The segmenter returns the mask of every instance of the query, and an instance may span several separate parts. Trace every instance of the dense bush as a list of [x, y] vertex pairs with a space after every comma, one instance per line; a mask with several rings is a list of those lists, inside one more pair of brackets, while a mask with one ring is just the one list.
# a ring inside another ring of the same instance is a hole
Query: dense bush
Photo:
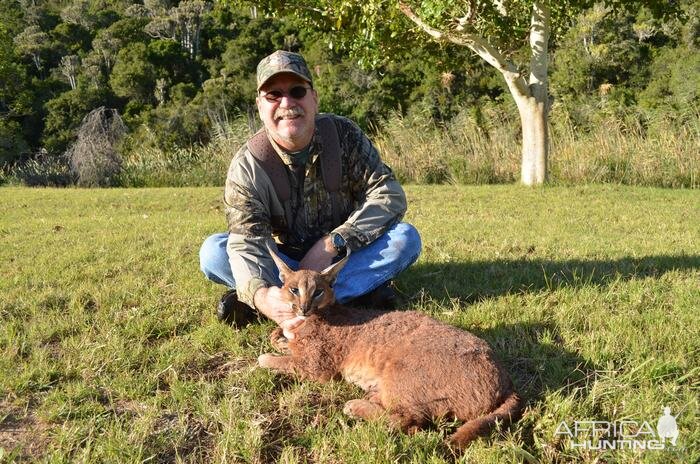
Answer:
[[[6, 173], [22, 165], [25, 173], [44, 162], [51, 173], [64, 163], [66, 150], [75, 143], [82, 118], [100, 106], [117, 109], [129, 131], [119, 150], [123, 160], [140, 159], [147, 153], [162, 160], [187, 159], [190, 166], [201, 166], [199, 154], [239, 136], [239, 125], [251, 132], [259, 124], [254, 103], [256, 62], [277, 48], [301, 52], [307, 57], [321, 101], [321, 110], [349, 116], [374, 135], [403, 177], [420, 182], [508, 182], [518, 177], [519, 135], [518, 114], [499, 74], [465, 49], [426, 43], [407, 52], [396, 53], [371, 69], [360, 67], [355, 59], [328, 45], [334, 38], [292, 16], [262, 16], [225, 2], [183, 0], [138, 4], [122, 0], [71, 0], [64, 2], [7, 0], [0, 5], [0, 170]], [[698, 80], [690, 78], [700, 65], [698, 8], [696, 1], [684, 0], [687, 22], [654, 19], [643, 7], [634, 13], [615, 14], [599, 5], [583, 13], [565, 34], [552, 43], [552, 134], [569, 138], [552, 140], [554, 147], [585, 145], [612, 121], [634, 137], [655, 137], [670, 124], [673, 135], [695, 134], [700, 96]], [[213, 182], [206, 172], [178, 180], [163, 173], [180, 163], [158, 162], [156, 172], [146, 163], [124, 163], [129, 174], [118, 177], [125, 184], [154, 183], [154, 171], [167, 183]], [[601, 180], [629, 178], [625, 163], [601, 162], [604, 169], [588, 170], [587, 178]], [[557, 159], [570, 155], [555, 154], [551, 163], [559, 178], [574, 167], [556, 166]], [[152, 174], [135, 174], [137, 164]]]
[[26, 141], [23, 137], [20, 125], [16, 121], [0, 119], [0, 165], [10, 164], [10, 161], [15, 159], [17, 153], [24, 153], [28, 151], [29, 147]]

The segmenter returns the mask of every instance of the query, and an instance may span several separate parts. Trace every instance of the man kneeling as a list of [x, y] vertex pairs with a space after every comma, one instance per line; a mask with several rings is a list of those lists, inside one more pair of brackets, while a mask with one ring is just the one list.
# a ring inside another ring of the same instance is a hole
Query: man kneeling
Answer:
[[406, 209], [406, 197], [390, 168], [383, 163], [375, 147], [355, 123], [340, 116], [318, 113], [318, 98], [307, 66], [301, 54], [278, 51], [261, 60], [257, 69], [257, 105], [264, 128], [249, 140], [233, 157], [227, 175], [224, 198], [229, 233], [215, 234], [206, 239], [200, 251], [200, 266], [207, 278], [228, 287], [218, 306], [218, 318], [241, 326], [257, 316], [257, 311], [285, 328], [291, 329], [300, 322], [281, 295], [279, 272], [268, 251], [268, 245], [272, 246], [292, 269], [310, 269], [321, 271], [350, 252], [348, 263], [339, 274], [334, 289], [338, 302], [390, 309], [394, 305], [396, 297], [390, 285], [391, 279], [416, 261], [421, 251], [420, 236], [414, 227], [401, 221]]

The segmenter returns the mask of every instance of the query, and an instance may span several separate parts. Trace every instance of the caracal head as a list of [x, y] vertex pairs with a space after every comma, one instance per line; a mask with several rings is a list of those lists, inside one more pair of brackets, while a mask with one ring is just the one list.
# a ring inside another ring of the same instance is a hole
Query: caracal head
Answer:
[[268, 244], [268, 249], [272, 258], [279, 270], [280, 279], [283, 283], [282, 289], [284, 297], [297, 316], [307, 316], [318, 309], [326, 307], [334, 303], [335, 299], [332, 287], [335, 282], [340, 271], [346, 264], [350, 254], [320, 272], [304, 269], [294, 272]]

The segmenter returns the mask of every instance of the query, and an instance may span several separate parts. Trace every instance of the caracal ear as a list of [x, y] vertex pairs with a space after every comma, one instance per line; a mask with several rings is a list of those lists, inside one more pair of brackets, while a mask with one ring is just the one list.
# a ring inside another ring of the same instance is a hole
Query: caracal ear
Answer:
[[336, 263], [331, 265], [320, 273], [323, 278], [327, 281], [330, 286], [333, 286], [340, 271], [346, 265], [350, 255], [349, 249], [346, 256], [342, 259]]
[[287, 265], [272, 248], [268, 243], [267, 247], [273, 260], [278, 268], [279, 272], [280, 281], [284, 282], [287, 280], [288, 276], [292, 274], [293, 272]]

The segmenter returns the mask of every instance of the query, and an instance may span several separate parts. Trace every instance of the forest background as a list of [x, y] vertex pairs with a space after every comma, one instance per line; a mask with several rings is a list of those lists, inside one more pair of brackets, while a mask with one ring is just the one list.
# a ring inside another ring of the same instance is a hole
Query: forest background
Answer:
[[[7, 0], [0, 3], [0, 183], [34, 185], [171, 186], [222, 185], [229, 159], [259, 125], [254, 103], [255, 68], [259, 60], [277, 48], [303, 53], [310, 65], [323, 110], [351, 117], [370, 133], [385, 159], [402, 181], [421, 183], [500, 183], [518, 180], [520, 165], [520, 126], [517, 109], [500, 74], [465, 48], [434, 43], [416, 34], [416, 47], [405, 47], [367, 61], [345, 48], [332, 31], [282, 12], [259, 12], [254, 3], [153, 0]], [[623, 12], [597, 4], [577, 16], [563, 34], [552, 34], [550, 46], [550, 181], [556, 183], [611, 182], [638, 185], [697, 188], [700, 184], [700, 1], [681, 0], [680, 15], [657, 19], [646, 8]], [[525, 53], [528, 38], [523, 35], [523, 50], [511, 50], [512, 54]]]

